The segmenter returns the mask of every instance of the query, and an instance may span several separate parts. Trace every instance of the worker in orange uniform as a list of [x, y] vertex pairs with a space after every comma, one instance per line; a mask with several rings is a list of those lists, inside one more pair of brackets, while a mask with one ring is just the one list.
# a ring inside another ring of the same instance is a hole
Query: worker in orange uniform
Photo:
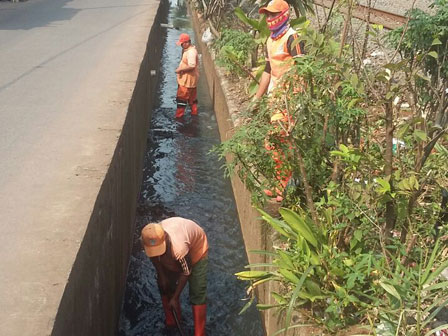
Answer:
[[[270, 30], [270, 35], [267, 41], [267, 58], [265, 68], [260, 81], [259, 87], [255, 95], [255, 100], [259, 99], [267, 92], [271, 92], [277, 85], [283, 74], [287, 72], [294, 64], [293, 58], [303, 55], [303, 42], [295, 42], [298, 38], [297, 32], [289, 26], [289, 6], [287, 2], [283, 0], [272, 0], [266, 6], [259, 9], [259, 14], [265, 14], [268, 27]], [[280, 203], [283, 199], [282, 194], [292, 175], [291, 170], [284, 165], [285, 153], [273, 143], [266, 139], [265, 148], [271, 152], [275, 165], [277, 185], [273, 190], [265, 189], [264, 191], [267, 196], [272, 197]], [[285, 111], [281, 111], [284, 121], [289, 123], [293, 122]], [[285, 143], [286, 141], [284, 131], [279, 132], [280, 142]]]
[[146, 254], [152, 262], [157, 272], [157, 282], [161, 295], [165, 318], [166, 328], [176, 327], [173, 309], [180, 320], [181, 314], [179, 297], [187, 282], [189, 283], [189, 294], [193, 312], [195, 336], [204, 336], [206, 321], [206, 296], [208, 253], [208, 243], [206, 235], [203, 229], [193, 221], [179, 217], [171, 217], [159, 223], [149, 223], [142, 229], [141, 237]]
[[267, 91], [270, 92], [277, 84], [283, 74], [289, 70], [294, 63], [292, 58], [301, 56], [303, 53], [303, 42], [297, 43], [292, 43], [298, 39], [297, 32], [289, 26], [289, 6], [287, 2], [283, 0], [272, 0], [266, 6], [259, 9], [259, 14], [265, 14], [268, 27], [270, 30], [270, 35], [267, 41], [267, 59], [264, 72], [263, 72], [258, 89], [255, 96], [257, 99], [262, 97]]
[[177, 103], [176, 118], [181, 118], [184, 114], [184, 113], [188, 103], [190, 106], [192, 115], [198, 115], [197, 98], [197, 85], [199, 77], [199, 66], [198, 53], [196, 47], [191, 44], [191, 40], [188, 34], [182, 33], [179, 38], [176, 44], [182, 47], [182, 57], [179, 66], [175, 71], [177, 75], [178, 88], [176, 98]]

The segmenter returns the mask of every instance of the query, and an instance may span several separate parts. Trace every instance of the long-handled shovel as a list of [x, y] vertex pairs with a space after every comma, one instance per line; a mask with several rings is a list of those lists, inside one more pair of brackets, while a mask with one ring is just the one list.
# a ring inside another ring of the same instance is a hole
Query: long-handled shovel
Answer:
[[185, 336], [185, 335], [181, 327], [180, 322], [178, 318], [177, 313], [175, 309], [172, 309], [172, 310], [176, 324], [177, 327], [179, 332], [182, 335], [180, 336]]

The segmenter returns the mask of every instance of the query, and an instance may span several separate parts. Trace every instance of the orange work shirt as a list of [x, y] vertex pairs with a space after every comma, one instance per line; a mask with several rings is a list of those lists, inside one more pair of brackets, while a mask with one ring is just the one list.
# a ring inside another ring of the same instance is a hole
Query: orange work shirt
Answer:
[[182, 58], [179, 64], [180, 69], [185, 66], [194, 67], [194, 69], [181, 74], [177, 74], [177, 81], [179, 85], [189, 88], [196, 88], [199, 77], [199, 63], [198, 54], [197, 50], [195, 46], [190, 46], [189, 48], [183, 51]]
[[[288, 52], [288, 39], [293, 35], [298, 33], [292, 28], [289, 28], [287, 32], [280, 38], [276, 40], [271, 39], [273, 38], [268, 38], [267, 43], [268, 60], [269, 60], [271, 71], [271, 79], [268, 91], [270, 92], [272, 89], [276, 87], [277, 83], [280, 79], [284, 73], [288, 71], [294, 63], [293, 60], [294, 57]], [[299, 42], [296, 46], [297, 50], [297, 56], [295, 57], [302, 55]]]
[[206, 235], [203, 229], [193, 221], [180, 217], [174, 217], [164, 220], [160, 223], [169, 236], [171, 241], [173, 257], [177, 260], [181, 260], [188, 254], [190, 254], [191, 264], [194, 265], [206, 255], [208, 251], [208, 243]]

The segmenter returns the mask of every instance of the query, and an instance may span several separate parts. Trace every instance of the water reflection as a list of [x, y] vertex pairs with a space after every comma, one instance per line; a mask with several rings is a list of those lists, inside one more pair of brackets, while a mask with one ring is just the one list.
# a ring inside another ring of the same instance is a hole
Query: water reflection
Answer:
[[[152, 335], [170, 335], [164, 328], [164, 319], [158, 290], [154, 279], [155, 271], [150, 261], [144, 254], [138, 240], [140, 229], [150, 221], [158, 221], [173, 216], [180, 216], [190, 218], [200, 224], [206, 232], [210, 243], [208, 281], [208, 298], [207, 335], [212, 336], [254, 336], [263, 335], [259, 314], [254, 308], [239, 317], [238, 313], [245, 304], [240, 300], [245, 294], [244, 284], [237, 280], [233, 274], [242, 270], [247, 263], [237, 215], [229, 181], [223, 178], [222, 164], [216, 156], [208, 154], [212, 146], [219, 143], [219, 135], [204, 75], [200, 79], [198, 88], [199, 116], [190, 116], [188, 112], [180, 121], [174, 118], [176, 106], [174, 99], [177, 85], [174, 71], [180, 60], [180, 49], [174, 45], [181, 31], [172, 29], [167, 31], [166, 44], [163, 54], [162, 67], [162, 78], [159, 90], [159, 100], [154, 110], [148, 137], [148, 148], [146, 153], [142, 187], [137, 210], [133, 250], [128, 272], [127, 285], [120, 322], [119, 334], [123, 336]], [[188, 299], [188, 289], [185, 289], [181, 297], [184, 329], [189, 336], [193, 331], [192, 314]], [[171, 8], [170, 23], [176, 22], [183, 25], [182, 32], [193, 33], [187, 25], [189, 21], [185, 20], [186, 10], [185, 6]]]

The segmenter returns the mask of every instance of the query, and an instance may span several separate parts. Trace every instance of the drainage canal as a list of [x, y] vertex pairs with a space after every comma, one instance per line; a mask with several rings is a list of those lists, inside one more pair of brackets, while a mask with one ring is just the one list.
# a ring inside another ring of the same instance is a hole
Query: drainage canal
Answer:
[[[175, 43], [182, 31], [194, 36], [184, 5], [179, 1], [170, 8], [169, 23], [181, 30], [168, 29], [162, 59], [158, 100], [155, 104], [148, 139], [148, 148], [146, 153], [143, 180], [136, 217], [136, 230], [134, 236], [134, 245], [128, 273], [126, 291], [120, 321], [119, 334], [129, 336], [169, 335], [164, 329], [164, 318], [155, 279], [155, 271], [149, 259], [144, 254], [138, 240], [141, 228], [150, 221], [158, 221], [171, 216], [180, 216], [192, 219], [201, 225], [207, 233], [210, 245], [208, 279], [207, 335], [212, 336], [254, 336], [263, 335], [260, 316], [253, 306], [242, 315], [237, 315], [246, 302], [240, 301], [245, 294], [245, 286], [235, 278], [234, 273], [242, 270], [247, 261], [236, 210], [229, 180], [223, 177], [222, 164], [216, 156], [208, 154], [212, 146], [219, 143], [219, 134], [204, 74], [202, 74], [198, 88], [199, 116], [191, 117], [188, 110], [182, 121], [174, 119], [176, 105], [174, 101], [177, 86], [174, 71], [180, 60], [180, 49]], [[188, 289], [181, 296], [184, 332], [192, 336], [193, 328], [191, 307], [188, 302]]]

